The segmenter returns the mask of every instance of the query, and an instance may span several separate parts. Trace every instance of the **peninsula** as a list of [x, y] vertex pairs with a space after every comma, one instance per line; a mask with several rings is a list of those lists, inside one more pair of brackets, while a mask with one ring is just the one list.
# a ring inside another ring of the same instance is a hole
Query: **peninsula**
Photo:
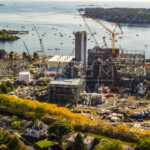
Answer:
[[[136, 8], [106, 8], [108, 9], [102, 8], [81, 8], [80, 11], [88, 11], [96, 17], [96, 18], [101, 19], [106, 21], [123, 23], [127, 23], [131, 22], [129, 23], [144, 24], [150, 24], [150, 9]], [[85, 16], [87, 16], [86, 13]]]
[[22, 31], [8, 30], [3, 29], [1, 30], [0, 31], [0, 41], [12, 41], [20, 39], [20, 37], [15, 35], [11, 35], [14, 34], [29, 34], [29, 31]]

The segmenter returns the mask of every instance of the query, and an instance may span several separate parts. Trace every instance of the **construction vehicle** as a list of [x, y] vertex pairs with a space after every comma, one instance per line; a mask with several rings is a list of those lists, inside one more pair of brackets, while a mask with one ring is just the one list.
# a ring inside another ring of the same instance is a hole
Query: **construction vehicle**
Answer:
[[[112, 51], [114, 55], [115, 53], [115, 36], [122, 34], [123, 34], [123, 32], [119, 24], [116, 24], [116, 25], [113, 31], [112, 31], [101, 22], [99, 22], [101, 21], [97, 19], [97, 18], [87, 11], [85, 11], [85, 15], [86, 14], [91, 18], [94, 20], [108, 31], [112, 36]], [[115, 32], [117, 28], [118, 27], [119, 27], [121, 31], [121, 33], [115, 33]]]

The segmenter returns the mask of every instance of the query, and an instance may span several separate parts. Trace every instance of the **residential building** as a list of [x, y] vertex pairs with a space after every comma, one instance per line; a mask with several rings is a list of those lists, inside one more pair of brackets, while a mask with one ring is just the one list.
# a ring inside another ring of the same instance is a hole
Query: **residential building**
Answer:
[[36, 123], [30, 123], [27, 127], [25, 135], [30, 136], [36, 138], [40, 139], [38, 138], [40, 138], [47, 133], [48, 126], [40, 122]]
[[[85, 146], [84, 150], [91, 150], [93, 148], [94, 138], [90, 136], [84, 135], [82, 134], [83, 139]], [[73, 133], [67, 140], [67, 146], [68, 148], [72, 148], [76, 137], [77, 135], [77, 133]]]

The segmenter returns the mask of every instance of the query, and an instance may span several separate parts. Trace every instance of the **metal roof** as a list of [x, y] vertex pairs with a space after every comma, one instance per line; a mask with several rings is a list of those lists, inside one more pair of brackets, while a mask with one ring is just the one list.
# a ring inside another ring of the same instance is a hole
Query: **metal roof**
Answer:
[[79, 78], [60, 78], [56, 79], [56, 80], [51, 82], [50, 85], [81, 85], [79, 84], [83, 83], [84, 80]]

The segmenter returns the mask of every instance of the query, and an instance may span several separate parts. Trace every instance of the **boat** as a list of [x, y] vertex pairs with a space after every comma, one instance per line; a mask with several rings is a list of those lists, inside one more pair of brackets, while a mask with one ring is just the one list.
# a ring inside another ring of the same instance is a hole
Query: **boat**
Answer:
[[48, 50], [53, 50], [50, 48], [48, 48]]
[[124, 37], [119, 37], [120, 39]]
[[147, 45], [144, 46], [147, 47]]
[[61, 49], [55, 48], [53, 49], [55, 50], [59, 50]]
[[116, 39], [115, 42], [118, 42]]
[[140, 36], [138, 34], [135, 36]]
[[64, 43], [59, 43], [62, 44]]
[[63, 35], [59, 35], [62, 37], [63, 37]]

